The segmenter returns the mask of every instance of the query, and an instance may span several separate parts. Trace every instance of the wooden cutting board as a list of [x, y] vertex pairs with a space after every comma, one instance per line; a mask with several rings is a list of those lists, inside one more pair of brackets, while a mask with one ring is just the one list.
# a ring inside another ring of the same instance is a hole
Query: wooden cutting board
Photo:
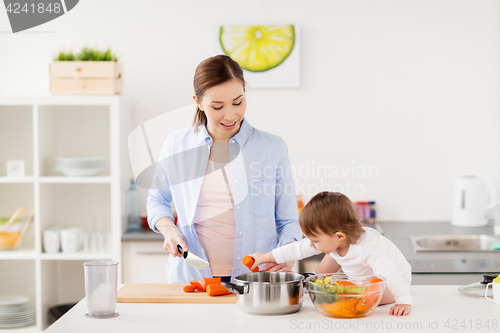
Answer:
[[231, 304], [236, 303], [237, 298], [235, 294], [211, 297], [205, 292], [198, 292], [186, 293], [181, 289], [187, 284], [163, 284], [141, 283], [133, 283], [131, 284], [127, 284], [118, 290], [117, 297], [118, 303], [208, 303]]

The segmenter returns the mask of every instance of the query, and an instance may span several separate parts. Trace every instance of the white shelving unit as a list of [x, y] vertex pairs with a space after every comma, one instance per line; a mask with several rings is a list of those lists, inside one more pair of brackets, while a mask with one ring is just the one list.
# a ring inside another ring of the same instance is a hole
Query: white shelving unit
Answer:
[[[122, 183], [120, 168], [122, 161], [120, 128], [122, 119], [120, 113], [122, 107], [120, 96], [41, 96], [37, 97], [0, 97], [0, 216], [10, 216], [17, 208], [22, 206], [35, 212], [33, 222], [19, 250], [0, 251], [0, 294], [27, 294], [36, 310], [36, 326], [2, 331], [10, 332], [35, 332], [45, 330], [49, 322], [49, 309], [56, 305], [80, 301], [84, 296], [83, 261], [109, 259], [121, 262], [121, 240], [122, 228], [121, 203]], [[111, 235], [111, 253], [43, 253], [42, 231], [49, 226], [64, 227], [78, 226], [87, 229], [95, 229]], [[52, 161], [54, 156], [107, 156], [107, 168], [94, 177], [67, 177], [53, 170]], [[7, 177], [6, 160], [25, 160], [26, 176], [21, 178]], [[121, 284], [121, 269], [118, 277]]]

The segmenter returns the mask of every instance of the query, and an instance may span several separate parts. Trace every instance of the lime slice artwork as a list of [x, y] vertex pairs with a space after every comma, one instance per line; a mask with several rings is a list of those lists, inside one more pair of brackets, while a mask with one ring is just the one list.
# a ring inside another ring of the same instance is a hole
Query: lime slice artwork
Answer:
[[287, 59], [295, 46], [296, 38], [296, 33], [293, 25], [260, 25], [256, 26], [220, 26], [219, 39], [223, 52], [239, 63], [242, 68], [251, 72], [264, 72], [277, 67]]

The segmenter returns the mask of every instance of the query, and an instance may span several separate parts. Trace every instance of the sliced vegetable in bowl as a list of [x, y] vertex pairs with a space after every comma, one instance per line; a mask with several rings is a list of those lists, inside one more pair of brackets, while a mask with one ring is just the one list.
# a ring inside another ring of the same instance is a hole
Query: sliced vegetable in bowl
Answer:
[[354, 318], [366, 316], [378, 305], [381, 299], [383, 291], [385, 288], [383, 280], [375, 276], [350, 276], [336, 273], [310, 276], [306, 280], [306, 284], [310, 297], [316, 308], [325, 315], [340, 318]]

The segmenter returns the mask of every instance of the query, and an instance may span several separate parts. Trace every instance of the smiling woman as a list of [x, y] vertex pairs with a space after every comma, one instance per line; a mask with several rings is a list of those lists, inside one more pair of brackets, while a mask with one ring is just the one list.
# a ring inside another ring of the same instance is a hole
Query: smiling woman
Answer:
[[[193, 97], [197, 105], [198, 109], [194, 123], [203, 120], [208, 132], [212, 135], [215, 142], [222, 141], [229, 142], [229, 139], [237, 133], [246, 110], [246, 100], [244, 94], [244, 87], [241, 81], [233, 79], [210, 89], [209, 89], [202, 95], [194, 95]], [[205, 116], [201, 120], [198, 112], [202, 112]], [[197, 96], [204, 96], [199, 98]]]
[[[290, 168], [286, 144], [277, 136], [254, 129], [244, 117], [246, 109], [245, 84], [241, 67], [228, 56], [219, 55], [202, 61], [197, 68], [194, 77], [194, 100], [197, 106], [192, 128], [173, 132], [169, 134], [163, 146], [154, 178], [155, 189], [150, 189], [147, 204], [149, 227], [164, 236], [164, 249], [172, 255], [166, 267], [167, 281], [171, 283], [186, 283], [206, 277], [218, 276], [227, 281], [233, 281], [235, 276], [248, 272], [248, 268], [240, 260], [250, 253], [269, 251], [281, 245], [302, 239], [298, 223], [298, 211], [293, 182], [291, 174], [278, 171]], [[199, 270], [188, 266], [177, 250], [177, 245], [210, 263], [209, 268]], [[273, 271], [288, 271], [293, 263], [271, 264], [262, 269]], [[174, 226], [170, 203], [173, 201], [177, 210], [178, 223]], [[250, 191], [251, 185], [262, 184], [262, 191]], [[248, 173], [250, 165], [259, 172]], [[293, 190], [277, 192], [276, 187]], [[279, 244], [276, 238], [277, 233], [279, 237]]]
[[227, 56], [220, 55], [215, 57], [209, 58], [199, 64], [196, 70], [193, 82], [195, 93], [193, 97], [197, 105], [197, 109], [193, 123], [195, 133], [200, 124], [205, 125], [211, 134], [219, 137], [220, 140], [215, 139], [215, 141], [223, 141], [238, 132], [239, 128], [236, 123], [242, 121], [246, 109], [245, 88], [245, 83], [242, 70], [238, 63]]

